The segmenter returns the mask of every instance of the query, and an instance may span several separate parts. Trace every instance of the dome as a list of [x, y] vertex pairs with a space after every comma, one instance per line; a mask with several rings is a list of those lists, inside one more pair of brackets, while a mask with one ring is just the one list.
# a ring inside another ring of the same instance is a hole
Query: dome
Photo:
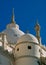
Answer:
[[18, 41], [16, 42], [18, 43], [27, 41], [30, 42], [38, 43], [38, 41], [36, 37], [34, 35], [30, 34], [29, 35], [28, 33], [20, 37]]
[[7, 27], [6, 30], [3, 31], [3, 34], [4, 32], [7, 36], [5, 37], [7, 37], [7, 41], [10, 43], [16, 43], [20, 36], [24, 35], [24, 31], [23, 33], [19, 28], [19, 26], [20, 25], [16, 24], [14, 13], [14, 8], [13, 10], [11, 19], [11, 23], [6, 26]]
[[12, 28], [7, 28], [7, 29], [3, 31], [7, 36], [7, 41], [10, 43], [16, 43], [20, 36], [24, 35], [24, 31], [23, 33], [18, 27], [10, 27]]

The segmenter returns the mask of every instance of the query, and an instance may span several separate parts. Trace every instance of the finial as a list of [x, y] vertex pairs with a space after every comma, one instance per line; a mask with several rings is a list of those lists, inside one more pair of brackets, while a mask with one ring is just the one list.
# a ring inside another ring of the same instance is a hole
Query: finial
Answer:
[[14, 9], [13, 7], [12, 14], [12, 18], [11, 23], [15, 23], [15, 19], [14, 16], [15, 18], [14, 13]]
[[36, 22], [35, 28], [36, 32], [39, 31], [40, 31], [40, 26], [38, 22], [38, 19]]
[[35, 27], [36, 35], [37, 38], [40, 44], [41, 39], [40, 41], [40, 26], [38, 22], [38, 21], [37, 19]]

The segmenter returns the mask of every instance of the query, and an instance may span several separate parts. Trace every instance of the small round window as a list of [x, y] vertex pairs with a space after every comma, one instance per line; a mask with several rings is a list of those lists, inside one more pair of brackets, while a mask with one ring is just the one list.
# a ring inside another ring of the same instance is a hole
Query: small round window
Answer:
[[19, 51], [19, 48], [17, 48], [17, 51]]
[[28, 49], [31, 49], [31, 46], [28, 46]]

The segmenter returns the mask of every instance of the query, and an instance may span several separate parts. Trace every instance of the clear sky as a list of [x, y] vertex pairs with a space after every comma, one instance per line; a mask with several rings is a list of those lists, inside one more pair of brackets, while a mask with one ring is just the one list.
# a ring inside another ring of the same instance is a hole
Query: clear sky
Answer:
[[4, 30], [5, 28], [6, 30], [6, 25], [10, 23], [11, 21], [12, 10], [14, 7], [15, 15], [16, 23], [19, 24], [21, 30], [25, 32], [27, 31], [25, 30], [29, 30], [31, 34], [34, 34], [35, 36], [35, 32], [34, 27], [36, 23], [37, 18], [41, 27], [41, 35], [42, 43], [45, 44], [46, 44], [46, 0], [0, 0], [0, 31]]

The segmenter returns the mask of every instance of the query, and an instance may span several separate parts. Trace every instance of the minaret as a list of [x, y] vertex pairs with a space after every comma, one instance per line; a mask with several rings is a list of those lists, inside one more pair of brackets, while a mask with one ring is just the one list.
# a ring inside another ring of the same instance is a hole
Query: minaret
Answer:
[[36, 36], [39, 42], [39, 45], [41, 43], [40, 32], [40, 26], [38, 22], [38, 19], [37, 22], [35, 26]]

